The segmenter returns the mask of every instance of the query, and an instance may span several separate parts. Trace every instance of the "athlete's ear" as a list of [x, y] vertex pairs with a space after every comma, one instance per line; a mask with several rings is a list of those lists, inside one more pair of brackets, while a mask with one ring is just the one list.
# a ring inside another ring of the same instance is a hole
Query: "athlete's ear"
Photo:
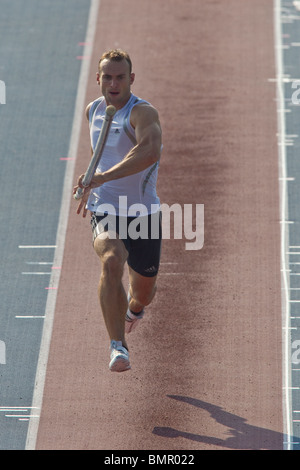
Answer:
[[130, 78], [130, 84], [132, 85], [135, 79], [135, 74], [133, 73], [131, 73]]
[[99, 85], [100, 85], [100, 74], [98, 71], [96, 75], [96, 80]]

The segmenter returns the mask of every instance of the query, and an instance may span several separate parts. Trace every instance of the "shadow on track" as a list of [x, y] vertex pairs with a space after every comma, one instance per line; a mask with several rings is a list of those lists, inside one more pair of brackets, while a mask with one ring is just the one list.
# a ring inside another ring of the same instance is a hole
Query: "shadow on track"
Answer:
[[169, 398], [186, 403], [200, 409], [206, 410], [215, 421], [228, 428], [229, 437], [225, 439], [179, 431], [170, 427], [155, 427], [152, 432], [156, 435], [163, 437], [172, 438], [182, 437], [189, 440], [197, 442], [226, 448], [234, 450], [283, 450], [284, 435], [278, 432], [248, 424], [246, 419], [228, 412], [220, 407], [195, 398], [175, 395], [167, 395]]

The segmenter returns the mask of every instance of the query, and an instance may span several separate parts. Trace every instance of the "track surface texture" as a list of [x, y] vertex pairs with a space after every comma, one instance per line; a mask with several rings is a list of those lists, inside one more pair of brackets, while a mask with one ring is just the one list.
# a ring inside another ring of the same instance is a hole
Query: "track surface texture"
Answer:
[[[132, 370], [123, 374], [113, 374], [108, 370], [109, 344], [96, 293], [100, 267], [92, 248], [89, 221], [77, 216], [75, 200], [71, 206], [61, 275], [36, 449], [195, 450], [281, 449], [283, 444], [281, 357], [280, 242], [275, 87], [267, 78], [274, 77], [273, 3], [268, 0], [228, 0], [116, 1], [102, 0], [100, 5], [86, 103], [98, 96], [95, 75], [99, 56], [106, 49], [120, 47], [130, 52], [136, 76], [133, 92], [151, 102], [159, 111], [163, 129], [164, 147], [160, 170], [158, 189], [161, 201], [170, 204], [205, 204], [205, 237], [203, 250], [186, 251], [185, 240], [164, 240], [157, 295], [138, 329], [128, 337]], [[90, 157], [88, 128], [85, 121], [82, 127], [75, 176], [83, 172]]]

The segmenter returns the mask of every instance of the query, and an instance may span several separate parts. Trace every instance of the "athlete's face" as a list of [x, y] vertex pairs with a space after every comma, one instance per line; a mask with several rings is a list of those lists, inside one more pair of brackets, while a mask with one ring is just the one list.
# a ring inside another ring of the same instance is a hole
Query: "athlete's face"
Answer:
[[134, 74], [130, 72], [129, 66], [128, 62], [124, 59], [121, 61], [116, 61], [105, 59], [101, 63], [99, 73], [97, 73], [97, 82], [99, 83], [102, 94], [108, 104], [114, 105], [117, 109], [121, 109], [126, 104], [130, 97], [131, 90], [131, 86], [134, 80]]

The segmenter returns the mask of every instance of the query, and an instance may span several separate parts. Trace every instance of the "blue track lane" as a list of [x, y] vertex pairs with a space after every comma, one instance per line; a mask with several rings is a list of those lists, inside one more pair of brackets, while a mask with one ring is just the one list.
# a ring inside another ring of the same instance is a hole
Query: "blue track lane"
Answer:
[[300, 188], [299, 184], [300, 176], [300, 163], [299, 159], [300, 141], [300, 104], [292, 98], [295, 90], [292, 86], [295, 80], [300, 78], [299, 54], [300, 34], [299, 24], [300, 13], [290, 5], [282, 11], [282, 18], [283, 44], [289, 46], [283, 49], [284, 67], [284, 73], [287, 78], [284, 86], [286, 106], [286, 161], [287, 177], [291, 179], [287, 182], [288, 188], [288, 216], [289, 222], [288, 226], [289, 236], [289, 251], [288, 255], [290, 272], [289, 276], [290, 286], [290, 331], [291, 353], [291, 415], [292, 427], [291, 450], [300, 450], [300, 327], [300, 206]]
[[0, 176], [1, 198], [0, 225], [0, 257], [1, 261], [0, 304], [0, 450], [24, 449], [25, 445], [37, 363], [41, 338], [45, 308], [54, 252], [54, 248], [19, 248], [28, 245], [55, 245], [66, 162], [60, 159], [67, 156], [72, 125], [81, 61], [77, 57], [82, 55], [83, 48], [80, 44], [85, 38], [91, 0], [1, 0], [0, 21], [0, 81], [5, 84], [6, 104], [0, 104], [0, 149], [1, 167]]
[[284, 414], [286, 438], [283, 447], [288, 450], [300, 450], [300, 312], [300, 188], [299, 184], [300, 176], [300, 162], [299, 158], [300, 140], [300, 102], [299, 98], [300, 70], [299, 64], [300, 38], [299, 22], [300, 18], [300, 7], [299, 2], [279, 1], [274, 3], [280, 20], [281, 28], [279, 41], [281, 65], [282, 69], [278, 85], [282, 93], [278, 111], [284, 124], [281, 128], [278, 138], [280, 149], [281, 162], [285, 172], [285, 176], [281, 178], [282, 192], [282, 198], [285, 202], [284, 214], [282, 210], [284, 241], [282, 257], [285, 261], [282, 275], [285, 281], [283, 285], [283, 319], [284, 369], [283, 380]]

